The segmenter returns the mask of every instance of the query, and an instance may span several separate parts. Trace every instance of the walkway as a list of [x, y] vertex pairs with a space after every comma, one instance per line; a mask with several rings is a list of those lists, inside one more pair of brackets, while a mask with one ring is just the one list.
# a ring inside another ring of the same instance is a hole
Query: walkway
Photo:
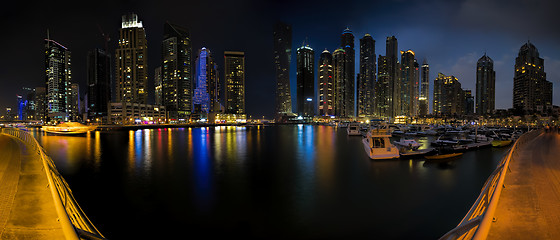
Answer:
[[53, 198], [49, 189], [46, 175], [42, 168], [42, 162], [35, 155], [26, 148], [25, 144], [16, 138], [0, 133], [0, 239], [65, 239], [60, 224], [57, 220], [58, 217], [55, 208]]
[[514, 156], [509, 165], [509, 170], [506, 175], [504, 183], [505, 187], [502, 191], [495, 214], [495, 220], [492, 224], [487, 239], [560, 239], [560, 135], [555, 133], [543, 133], [531, 141], [524, 144]]

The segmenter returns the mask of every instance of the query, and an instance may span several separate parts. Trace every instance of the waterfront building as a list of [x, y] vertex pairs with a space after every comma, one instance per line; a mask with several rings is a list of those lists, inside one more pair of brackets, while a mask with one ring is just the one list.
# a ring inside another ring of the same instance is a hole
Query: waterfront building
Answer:
[[70, 86], [68, 100], [69, 104], [68, 105], [68, 112], [69, 120], [76, 121], [77, 121], [81, 120], [80, 111], [80, 104], [79, 87], [78, 83], [71, 83]]
[[273, 35], [274, 45], [274, 59], [276, 79], [276, 89], [275, 108], [276, 120], [281, 119], [282, 116], [287, 114], [292, 113], [292, 104], [290, 88], [290, 67], [291, 59], [292, 37], [292, 27], [288, 24], [279, 22], [274, 25]]
[[152, 105], [146, 104], [142, 104], [126, 102], [113, 102], [109, 104], [108, 113], [108, 122], [111, 124], [127, 125], [132, 124], [166, 123], [166, 111], [165, 106]]
[[400, 97], [401, 89], [399, 78], [400, 70], [398, 55], [398, 42], [395, 36], [391, 36], [386, 38], [386, 48], [387, 68], [388, 80], [389, 84], [388, 105], [389, 103], [388, 115], [391, 119], [398, 115], [399, 111], [401, 108], [401, 101]]
[[340, 110], [340, 117], [345, 117], [350, 118], [355, 117], [355, 59], [354, 40], [354, 36], [349, 28], [346, 28], [343, 32], [341, 36], [341, 43], [340, 47], [344, 50], [344, 66], [342, 74], [343, 78], [339, 81], [343, 93], [340, 99], [343, 103], [342, 107]]
[[116, 102], [126, 102], [146, 104], [148, 95], [147, 89], [148, 73], [148, 66], [147, 41], [145, 31], [141, 21], [138, 20], [138, 16], [134, 13], [130, 13], [122, 16], [121, 27], [119, 31], [119, 36], [118, 45], [115, 54], [116, 70], [115, 68], [116, 78]]
[[418, 108], [418, 97], [419, 93], [418, 74], [418, 64], [416, 59], [415, 54], [411, 49], [407, 51], [401, 51], [401, 65], [400, 83], [399, 81], [400, 88], [400, 92], [398, 98], [401, 102], [400, 107], [395, 114], [398, 116], [405, 116], [412, 117], [417, 116]]
[[195, 87], [193, 95], [193, 113], [203, 115], [213, 112], [220, 112], [220, 86], [217, 74], [217, 68], [209, 49], [204, 47], [200, 49], [195, 62]]
[[538, 112], [542, 113], [552, 108], [552, 82], [546, 80], [546, 74], [544, 70], [544, 59], [539, 57], [539, 53], [536, 47], [532, 43], [528, 42], [520, 48], [517, 59], [515, 61], [514, 83], [513, 92], [513, 108], [517, 111], [527, 113]]
[[111, 82], [112, 84], [111, 75], [111, 56], [104, 50], [96, 48], [88, 52], [87, 63], [87, 105], [88, 119], [96, 121], [106, 122], [108, 105], [111, 101]]
[[160, 66], [154, 69], [154, 92], [155, 104], [158, 105], [163, 105], [163, 86], [162, 67]]
[[189, 31], [185, 28], [178, 25], [167, 22], [164, 25], [164, 34], [162, 44], [162, 61], [161, 65], [162, 89], [162, 103], [166, 108], [169, 120], [173, 121], [181, 119], [188, 119], [188, 115], [192, 114], [192, 84], [193, 84], [191, 52], [192, 52], [192, 46]]
[[67, 48], [53, 40], [47, 38], [45, 41], [45, 65], [46, 73], [45, 77], [46, 87], [46, 113], [48, 120], [61, 121], [68, 121], [68, 110], [70, 102], [68, 101], [70, 93], [71, 75], [71, 53]]
[[334, 93], [334, 110], [335, 116], [343, 116], [344, 110], [346, 107], [346, 102], [344, 101], [346, 93], [345, 88], [344, 82], [345, 76], [345, 66], [346, 68], [345, 62], [347, 58], [345, 50], [341, 48], [337, 48], [333, 53], [333, 71]]
[[363, 38], [360, 39], [360, 64], [359, 77], [357, 78], [358, 92], [357, 115], [361, 117], [373, 117], [375, 108], [374, 104], [376, 75], [376, 64], [375, 41], [370, 34], [366, 34]]
[[419, 116], [425, 116], [430, 113], [429, 104], [429, 64], [428, 64], [426, 59], [424, 59], [422, 64], [421, 67], [421, 84], [420, 95], [418, 99], [419, 101]]
[[464, 90], [463, 97], [464, 95], [464, 98], [463, 115], [468, 115], [466, 116], [472, 115], [475, 113], [474, 110], [474, 98], [472, 95], [472, 91], [470, 90]]
[[46, 115], [45, 115], [47, 108], [46, 88], [44, 87], [36, 87], [34, 93], [34, 100], [35, 104], [34, 119], [40, 121], [46, 121]]
[[299, 116], [310, 117], [315, 116], [315, 109], [314, 111], [315, 103], [314, 82], [315, 78], [314, 59], [314, 51], [309, 45], [304, 43], [301, 47], [297, 48], [297, 73], [296, 71], [297, 79], [297, 112]]
[[225, 68], [224, 66], [225, 73], [224, 75], [225, 79], [225, 109], [226, 113], [233, 114], [245, 114], [246, 109], [245, 108], [245, 53], [237, 51], [224, 51], [225, 63]]
[[461, 87], [461, 85], [457, 78], [453, 76], [447, 76], [442, 73], [438, 73], [438, 77], [434, 81], [433, 111], [433, 114], [441, 116], [442, 115], [450, 116], [455, 115], [463, 115], [464, 111], [463, 108], [465, 100], [464, 91]]
[[375, 114], [378, 118], [387, 119], [391, 117], [390, 112], [391, 104], [390, 100], [391, 92], [389, 70], [389, 59], [385, 56], [379, 55], [378, 62], [378, 68], [377, 81], [375, 87], [375, 91], [376, 95], [375, 98], [376, 112]]
[[495, 72], [493, 68], [493, 60], [485, 54], [477, 61], [476, 82], [476, 107], [475, 107], [477, 115], [485, 115], [492, 114], [495, 108]]
[[335, 87], [333, 75], [333, 59], [332, 54], [326, 49], [321, 53], [318, 65], [318, 95], [319, 107], [318, 105], [319, 115], [322, 116], [335, 116], [334, 108], [335, 100], [334, 101], [335, 93]]

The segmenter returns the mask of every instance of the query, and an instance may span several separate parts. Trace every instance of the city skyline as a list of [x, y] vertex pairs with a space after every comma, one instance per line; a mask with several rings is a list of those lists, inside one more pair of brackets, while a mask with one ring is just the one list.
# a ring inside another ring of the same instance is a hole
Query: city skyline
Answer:
[[[353, 2], [347, 3], [350, 10], [322, 21], [309, 19], [335, 4], [328, 1], [325, 7], [310, 3], [298, 4], [303, 9], [295, 9], [296, 2], [267, 2], [263, 3], [243, 2], [239, 4], [225, 3], [214, 12], [210, 13], [208, 24], [197, 24], [195, 17], [202, 15], [191, 10], [192, 16], [187, 18], [177, 10], [165, 8], [166, 4], [154, 6], [147, 2], [119, 2], [108, 7], [95, 6], [90, 10], [70, 4], [58, 10], [51, 7], [42, 6], [26, 11], [1, 14], [15, 20], [2, 23], [6, 30], [15, 33], [1, 40], [7, 46], [15, 46], [5, 52], [10, 61], [2, 60], [5, 67], [0, 76], [3, 85], [0, 95], [0, 111], [4, 112], [6, 107], [16, 107], [16, 95], [21, 93], [23, 87], [42, 87], [43, 72], [40, 41], [45, 38], [46, 30], [50, 30], [50, 37], [72, 51], [72, 79], [80, 85], [80, 95], [85, 92], [87, 51], [105, 45], [100, 29], [111, 37], [109, 53], [113, 55], [118, 36], [121, 15], [131, 12], [137, 13], [145, 28], [148, 41], [148, 88], [150, 92], [149, 102], [153, 102], [154, 71], [160, 60], [163, 25], [167, 20], [190, 29], [194, 50], [206, 46], [219, 56], [226, 50], [244, 51], [246, 55], [247, 114], [273, 116], [274, 108], [275, 78], [273, 61], [272, 30], [273, 23], [280, 20], [293, 25], [292, 48], [308, 37], [310, 46], [316, 50], [315, 55], [316, 67], [320, 52], [325, 49], [333, 53], [340, 44], [340, 34], [347, 26], [354, 34], [354, 44], [368, 32], [377, 43], [375, 53], [385, 53], [384, 41], [386, 37], [395, 35], [399, 42], [398, 51], [414, 50], [417, 59], [427, 59], [431, 69], [430, 83], [434, 80], [438, 72], [457, 77], [465, 89], [475, 90], [476, 77], [476, 60], [486, 52], [495, 61], [496, 87], [496, 109], [511, 108], [515, 57], [520, 47], [529, 40], [535, 44], [544, 60], [547, 80], [558, 86], [560, 74], [560, 50], [556, 40], [560, 34], [550, 23], [557, 17], [546, 9], [554, 9], [556, 3], [546, 1], [538, 6], [526, 5], [514, 1], [500, 12], [501, 19], [490, 14], [492, 8], [499, 6], [500, 1], [492, 2], [476, 14], [471, 12], [482, 3], [477, 1], [444, 2], [430, 1], [424, 4], [393, 2], [389, 3], [375, 2], [371, 3]], [[443, 16], [435, 17], [430, 14], [415, 14], [425, 20], [420, 22], [400, 20], [397, 15], [400, 11], [431, 13], [440, 9]], [[293, 106], [295, 93], [295, 61], [291, 62], [290, 70], [291, 89]], [[241, 17], [225, 10], [232, 8], [244, 12], [261, 12]], [[553, 105], [559, 105], [560, 92], [556, 89], [553, 93]], [[27, 62], [25, 72], [17, 68], [12, 62]], [[527, 10], [525, 23], [513, 17]], [[234, 21], [220, 25], [220, 19], [236, 16]], [[458, 16], [445, 23], [440, 22], [451, 13]], [[223, 58], [217, 58], [218, 65], [223, 69]], [[69, 13], [61, 18], [58, 13], [65, 10]], [[25, 24], [34, 24], [22, 33]], [[224, 10], [226, 16], [220, 17], [220, 10]], [[200, 8], [206, 3], [197, 3]], [[354, 59], [358, 63], [359, 53]], [[431, 103], [433, 90], [429, 94]], [[354, 71], [358, 73], [358, 64]], [[293, 50], [292, 59], [296, 56]], [[23, 52], [16, 54], [14, 50]]]

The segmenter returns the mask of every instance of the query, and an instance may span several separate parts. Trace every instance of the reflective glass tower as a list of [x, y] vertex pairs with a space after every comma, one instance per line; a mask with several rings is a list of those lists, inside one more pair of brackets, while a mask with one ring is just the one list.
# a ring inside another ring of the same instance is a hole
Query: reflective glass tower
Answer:
[[67, 48], [53, 40], [49, 39], [45, 39], [45, 66], [46, 74], [45, 78], [46, 86], [46, 114], [48, 120], [63, 121], [68, 120], [68, 114], [70, 101], [71, 87], [71, 53]]
[[306, 116], [310, 117], [314, 116], [315, 99], [314, 86], [315, 75], [314, 62], [314, 50], [305, 44], [297, 49], [297, 112], [299, 116]]
[[493, 68], [493, 60], [485, 54], [477, 61], [476, 82], [476, 100], [475, 109], [477, 114], [480, 115], [492, 114], [494, 110], [495, 106], [495, 72]]
[[276, 79], [276, 91], [275, 108], [277, 117], [279, 117], [283, 114], [288, 113], [292, 113], [292, 105], [290, 87], [290, 76], [289, 78], [291, 58], [292, 34], [292, 29], [291, 25], [279, 22], [274, 25], [273, 37], [274, 41], [274, 59]]
[[544, 70], [544, 59], [539, 57], [539, 53], [536, 47], [532, 43], [528, 42], [520, 48], [517, 59], [515, 61], [514, 83], [513, 94], [513, 106], [517, 111], [526, 113], [546, 111], [552, 107], [552, 82], [546, 81], [546, 74]]
[[233, 114], [245, 114], [245, 59], [244, 52], [230, 51], [224, 51], [225, 63], [225, 109], [226, 113]]
[[357, 79], [357, 84], [358, 94], [357, 115], [363, 117], [370, 117], [374, 115], [374, 105], [376, 74], [376, 62], [375, 45], [375, 41], [370, 34], [365, 34], [365, 36], [360, 39], [360, 68], [359, 76]]

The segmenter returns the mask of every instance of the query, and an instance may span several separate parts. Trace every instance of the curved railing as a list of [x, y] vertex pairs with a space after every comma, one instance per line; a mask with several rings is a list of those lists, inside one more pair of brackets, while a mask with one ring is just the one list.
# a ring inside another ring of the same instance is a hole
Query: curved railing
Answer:
[[478, 198], [469, 211], [459, 224], [459, 225], [441, 237], [440, 240], [471, 239], [486, 239], [488, 234], [499, 199], [506, 173], [506, 171], [509, 167], [509, 163], [514, 157], [515, 152], [524, 144], [528, 141], [532, 139], [542, 131], [534, 130], [523, 135], [517, 140], [503, 159], [487, 180]]
[[66, 239], [87, 239], [96, 240], [105, 238], [95, 227], [82, 210], [75, 199], [69, 186], [62, 176], [57, 170], [53, 161], [45, 152], [33, 136], [27, 132], [14, 128], [1, 128], [2, 133], [11, 135], [21, 140], [36, 153], [41, 160], [48, 180], [49, 186], [55, 205], [59, 221]]

